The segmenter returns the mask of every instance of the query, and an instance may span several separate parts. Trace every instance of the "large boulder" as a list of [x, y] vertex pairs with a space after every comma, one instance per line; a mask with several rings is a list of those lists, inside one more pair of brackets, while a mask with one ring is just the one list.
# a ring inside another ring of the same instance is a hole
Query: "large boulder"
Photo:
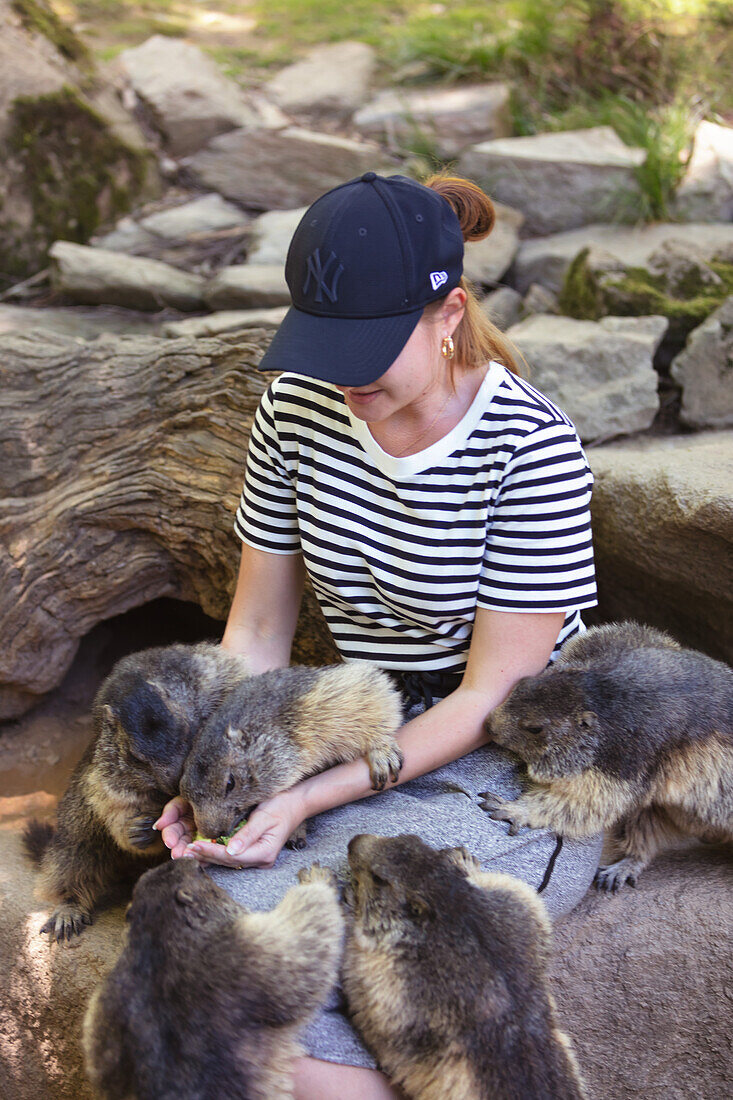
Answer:
[[644, 226], [626, 227], [618, 225], [593, 224], [566, 232], [520, 242], [516, 258], [508, 275], [509, 282], [524, 294], [532, 283], [540, 283], [556, 293], [560, 292], [569, 266], [583, 249], [601, 249], [630, 267], [645, 267], [650, 256], [668, 240], [672, 238], [694, 245], [707, 260], [727, 246], [733, 246], [733, 224], [697, 224], [654, 223]]
[[703, 120], [698, 126], [695, 134], [692, 154], [684, 176], [677, 190], [673, 204], [673, 211], [679, 217], [689, 220], [708, 222], [733, 221], [733, 127], [720, 125]]
[[673, 238], [666, 241], [649, 256], [644, 267], [632, 267], [607, 252], [596, 249], [584, 249], [568, 268], [559, 298], [562, 312], [579, 319], [596, 320], [606, 315], [629, 316], [659, 315], [669, 319], [669, 340], [679, 347], [690, 331], [696, 327], [733, 292], [733, 262], [715, 256], [708, 260], [704, 251], [688, 241]]
[[258, 130], [288, 125], [288, 120], [276, 107], [260, 97], [249, 96], [235, 83], [224, 76], [212, 60], [191, 43], [161, 35], [155, 35], [139, 46], [123, 51], [116, 60], [136, 94], [148, 110], [155, 125], [162, 134], [167, 150], [175, 157], [193, 153], [218, 134], [242, 127]]
[[417, 148], [430, 148], [441, 158], [453, 157], [467, 147], [492, 139], [508, 136], [513, 132], [510, 105], [511, 89], [501, 82], [451, 87], [443, 86], [414, 89], [401, 88], [384, 90], [354, 115], [353, 124], [364, 135], [383, 142], [394, 152]]
[[528, 236], [556, 233], [600, 220], [613, 221], [634, 221], [637, 212], [640, 191], [635, 171], [645, 161], [646, 151], [627, 147], [610, 127], [603, 126], [584, 130], [547, 133], [524, 137], [499, 138], [474, 145], [461, 154], [458, 164], [460, 173], [476, 180], [494, 198], [525, 213], [524, 234]]
[[128, 216], [121, 220], [109, 233], [96, 237], [90, 242], [93, 246], [119, 252], [134, 252], [185, 242], [192, 238], [211, 235], [223, 230], [244, 228], [251, 222], [251, 217], [235, 204], [228, 202], [215, 192], [195, 197], [135, 218]]
[[530, 367], [529, 380], [561, 407], [573, 421], [582, 440], [591, 441], [647, 429], [658, 411], [657, 376], [653, 366], [653, 356], [667, 328], [666, 319], [657, 317], [633, 318], [608, 317], [597, 323], [544, 314], [535, 314], [509, 329], [507, 335], [523, 354]]
[[670, 368], [671, 376], [682, 386], [681, 422], [693, 428], [712, 428], [733, 427], [733, 296], [731, 296], [697, 328], [689, 335], [686, 347], [673, 361]]
[[483, 240], [467, 242], [464, 251], [464, 275], [476, 285], [492, 287], [496, 285], [511, 265], [519, 246], [519, 235], [524, 219], [520, 212], [498, 202], [494, 204], [496, 217], [491, 233]]
[[252, 209], [268, 211], [309, 205], [324, 192], [341, 183], [368, 170], [393, 172], [393, 166], [385, 166], [383, 153], [373, 144], [295, 127], [275, 131], [255, 131], [240, 129], [217, 137], [190, 159], [188, 166], [192, 174], [202, 185]]
[[44, 0], [36, 0], [31, 4], [0, 1], [0, 271], [0, 287], [43, 267], [47, 245], [59, 238], [82, 242], [133, 205], [141, 197], [155, 193], [156, 171], [139, 129], [112, 89], [103, 82], [81, 42], [59, 20]]
[[[211, 617], [225, 620], [236, 579], [238, 556], [232, 521], [241, 490], [249, 433], [256, 406], [269, 380], [255, 369], [273, 333], [272, 327], [239, 334], [236, 340], [107, 336], [88, 343], [47, 333], [0, 336], [3, 385], [0, 395], [0, 421], [3, 427], [3, 461], [0, 467], [0, 613], [4, 641], [0, 655], [0, 718], [21, 714], [62, 679], [83, 636], [98, 622], [163, 595], [196, 603]], [[313, 645], [328, 634], [320, 619], [300, 634]]]
[[245, 309], [283, 305], [289, 305], [291, 300], [284, 273], [284, 268], [278, 264], [248, 264], [225, 267], [209, 281], [205, 290], [205, 299], [210, 308], [216, 310]]
[[659, 857], [644, 874], [635, 890], [626, 888], [617, 895], [601, 895], [591, 890], [572, 914], [556, 927], [551, 976], [562, 1027], [571, 1035], [590, 1097], [599, 1100], [686, 1100], [730, 1096], [733, 1091], [733, 1063], [730, 1033], [730, 1004], [733, 979], [729, 932], [733, 924], [733, 864], [730, 849], [695, 846]]
[[201, 276], [180, 270], [159, 261], [58, 240], [49, 250], [52, 284], [55, 290], [71, 301], [84, 304], [112, 304], [138, 310], [159, 310], [170, 307], [185, 311], [193, 311], [203, 308], [205, 281]]
[[340, 41], [319, 46], [309, 51], [304, 58], [283, 69], [267, 82], [265, 89], [269, 97], [284, 110], [295, 114], [303, 112], [311, 116], [334, 116], [338, 118], [347, 118], [366, 101], [377, 66], [377, 56], [375, 50], [364, 42], [354, 41]]
[[588, 453], [595, 478], [592, 506], [593, 532], [599, 587], [599, 612], [604, 619], [635, 618], [671, 632], [681, 641], [733, 664], [733, 431], [721, 431], [682, 436], [617, 441], [592, 449]]

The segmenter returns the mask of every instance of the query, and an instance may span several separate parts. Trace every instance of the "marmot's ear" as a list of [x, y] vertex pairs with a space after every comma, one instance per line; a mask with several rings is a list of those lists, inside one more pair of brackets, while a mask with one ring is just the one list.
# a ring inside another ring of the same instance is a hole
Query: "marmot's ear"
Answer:
[[229, 725], [226, 730], [225, 736], [232, 742], [243, 741], [243, 732], [241, 729], [233, 727]]
[[592, 729], [596, 727], [597, 721], [597, 715], [591, 711], [583, 711], [578, 716], [578, 725], [584, 729]]

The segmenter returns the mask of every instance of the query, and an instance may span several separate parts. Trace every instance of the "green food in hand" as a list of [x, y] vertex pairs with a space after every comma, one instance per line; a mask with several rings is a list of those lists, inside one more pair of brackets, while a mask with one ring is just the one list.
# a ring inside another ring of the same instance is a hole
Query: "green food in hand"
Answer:
[[200, 832], [196, 832], [194, 836], [194, 841], [203, 841], [226, 845], [235, 833], [246, 822], [242, 821], [237, 827], [235, 831], [227, 835], [222, 835], [215, 839], [203, 836]]

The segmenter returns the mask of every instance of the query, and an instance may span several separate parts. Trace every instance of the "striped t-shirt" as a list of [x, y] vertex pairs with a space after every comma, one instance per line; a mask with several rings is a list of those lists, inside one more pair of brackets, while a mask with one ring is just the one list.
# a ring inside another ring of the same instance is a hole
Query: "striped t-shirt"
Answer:
[[313, 588], [343, 658], [365, 658], [386, 669], [463, 671], [477, 606], [508, 612], [565, 611], [566, 618], [555, 650], [582, 627], [579, 610], [596, 604], [589, 507], [593, 478], [572, 422], [541, 393], [493, 361], [470, 408], [451, 433], [417, 454], [393, 458], [374, 441], [366, 422], [353, 415], [335, 385], [291, 373], [280, 374], [263, 396], [252, 427], [244, 487], [234, 527], [244, 543], [271, 553], [302, 554]]

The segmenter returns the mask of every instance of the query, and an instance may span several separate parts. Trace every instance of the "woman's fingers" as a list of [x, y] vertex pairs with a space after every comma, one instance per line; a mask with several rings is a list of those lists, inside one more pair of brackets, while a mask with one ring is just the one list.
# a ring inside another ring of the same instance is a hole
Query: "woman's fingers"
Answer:
[[176, 796], [165, 805], [158, 820], [153, 824], [153, 828], [161, 831], [166, 827], [173, 824], [178, 821], [183, 817], [190, 816], [191, 806], [185, 799], [180, 796]]
[[260, 809], [254, 813], [248, 822], [234, 835], [226, 846], [206, 841], [196, 841], [188, 846], [186, 853], [204, 861], [223, 866], [236, 868], [253, 867], [271, 867], [289, 834], [287, 830], [287, 822]]

